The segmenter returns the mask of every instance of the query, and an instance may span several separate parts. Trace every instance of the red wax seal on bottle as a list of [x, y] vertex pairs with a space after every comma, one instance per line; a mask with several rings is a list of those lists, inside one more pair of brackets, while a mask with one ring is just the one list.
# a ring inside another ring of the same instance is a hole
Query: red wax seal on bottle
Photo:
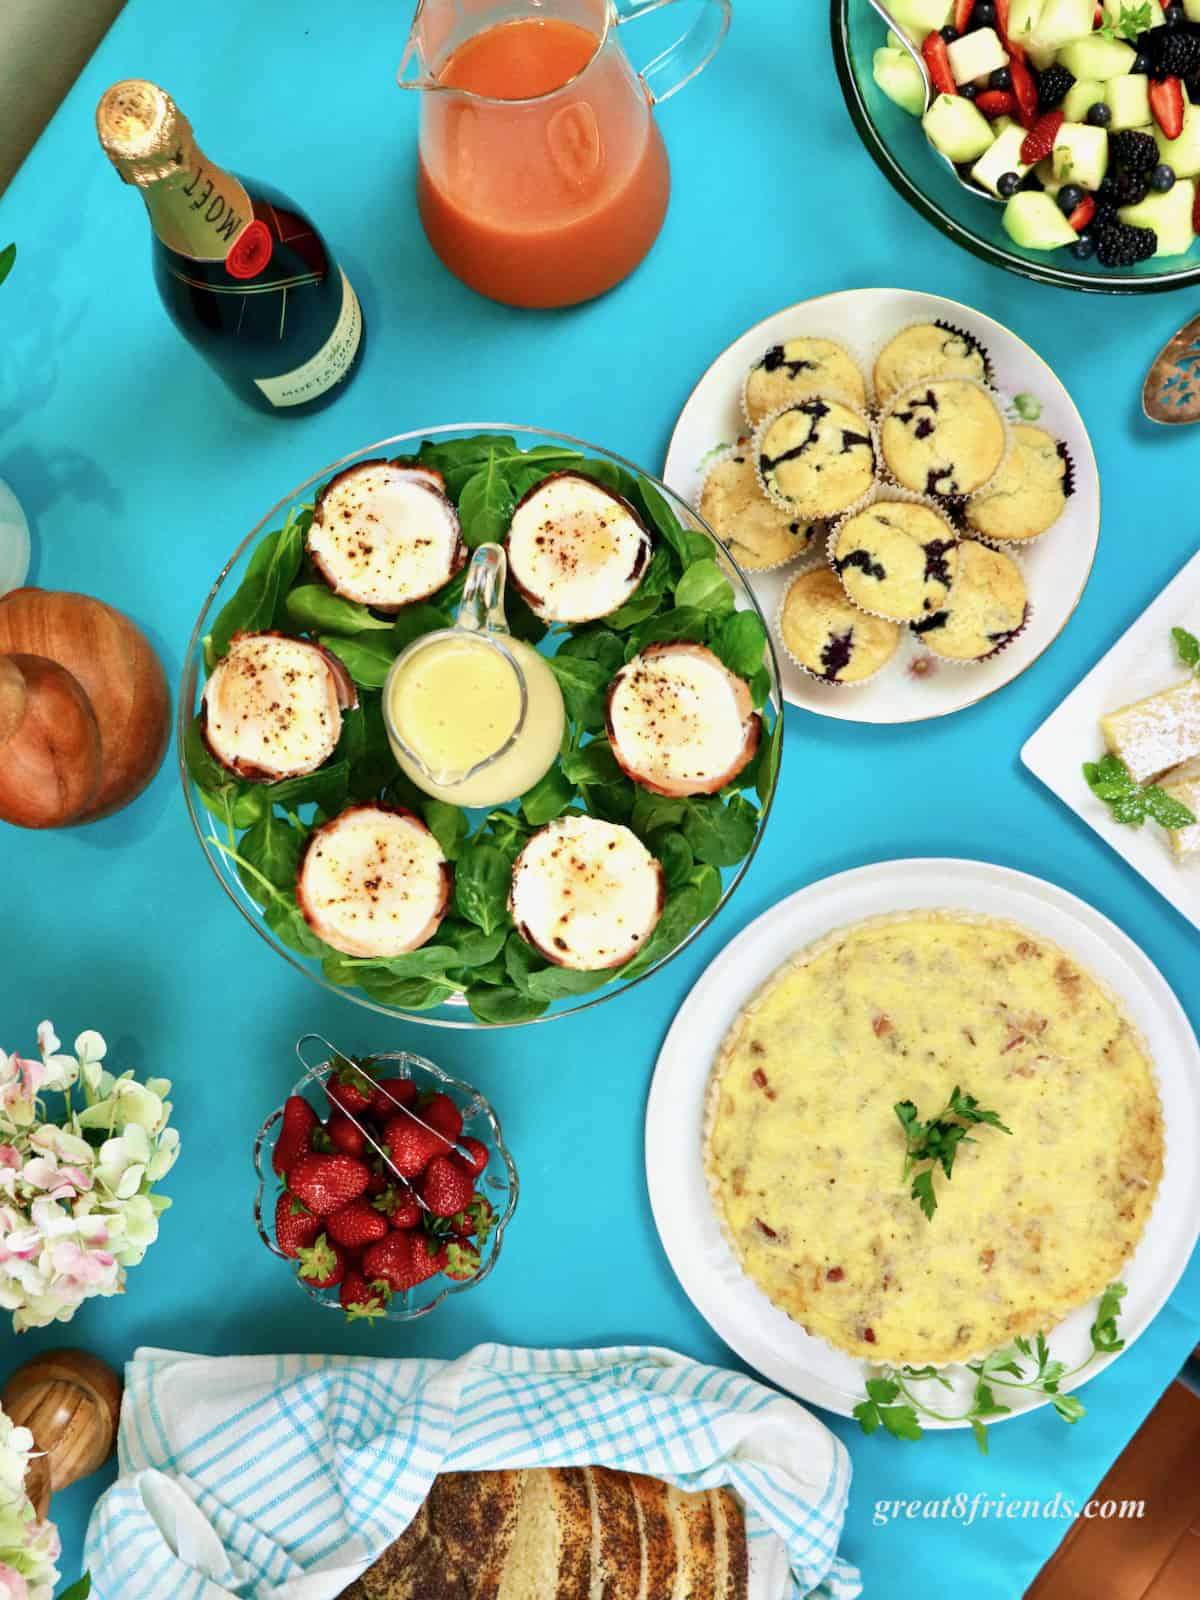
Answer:
[[273, 250], [272, 236], [266, 223], [259, 218], [249, 223], [240, 235], [225, 259], [226, 271], [233, 277], [239, 279], [249, 279], [258, 275], [270, 261]]

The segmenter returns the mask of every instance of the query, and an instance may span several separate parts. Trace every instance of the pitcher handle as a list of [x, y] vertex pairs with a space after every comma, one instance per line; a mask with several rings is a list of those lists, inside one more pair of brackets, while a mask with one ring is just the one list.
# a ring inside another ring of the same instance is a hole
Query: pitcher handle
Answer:
[[[653, 103], [660, 103], [668, 99], [692, 80], [709, 64], [729, 30], [732, 14], [732, 0], [706, 0], [700, 15], [684, 34], [652, 60], [640, 75]], [[673, 3], [675, 0], [611, 0], [617, 24], [621, 25]]]
[[485, 543], [474, 551], [467, 574], [455, 624], [459, 628], [474, 632], [508, 634], [505, 610], [506, 558], [504, 549], [499, 544]]

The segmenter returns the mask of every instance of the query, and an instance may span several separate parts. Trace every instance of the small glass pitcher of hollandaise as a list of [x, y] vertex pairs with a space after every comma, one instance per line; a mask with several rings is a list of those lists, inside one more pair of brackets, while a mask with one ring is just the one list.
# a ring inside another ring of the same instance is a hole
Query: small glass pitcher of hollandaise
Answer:
[[559, 686], [543, 655], [508, 632], [504, 604], [506, 556], [500, 545], [484, 544], [474, 552], [454, 626], [417, 638], [393, 662], [383, 689], [383, 714], [391, 749], [401, 770], [429, 796], [468, 809], [503, 805], [525, 793], [546, 774], [559, 752], [566, 717]]

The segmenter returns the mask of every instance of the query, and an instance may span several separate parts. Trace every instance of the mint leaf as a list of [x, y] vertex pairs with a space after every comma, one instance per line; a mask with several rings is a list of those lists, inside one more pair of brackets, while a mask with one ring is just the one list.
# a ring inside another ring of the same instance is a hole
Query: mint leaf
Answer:
[[1200, 671], [1200, 638], [1181, 627], [1172, 628], [1172, 635], [1181, 663], [1194, 670]]
[[[1110, 753], [1097, 763], [1087, 762], [1083, 764], [1083, 775], [1094, 795], [1109, 806], [1115, 821], [1137, 828], [1142, 827], [1148, 815], [1166, 829], [1177, 829], [1192, 825], [1197, 820], [1191, 810], [1157, 786], [1140, 787], [1135, 783], [1124, 762]], [[1194, 641], [1200, 660], [1200, 641]]]
[[1197, 820], [1190, 808], [1158, 786], [1150, 786], [1144, 792], [1145, 809], [1148, 815], [1165, 829], [1176, 830], [1193, 825]]

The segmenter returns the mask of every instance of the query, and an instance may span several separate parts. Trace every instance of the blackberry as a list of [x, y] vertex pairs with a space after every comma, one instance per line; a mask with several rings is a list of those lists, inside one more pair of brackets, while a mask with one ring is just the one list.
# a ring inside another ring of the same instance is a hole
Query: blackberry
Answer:
[[1044, 111], [1057, 108], [1076, 81], [1075, 76], [1064, 67], [1055, 64], [1040, 76], [1038, 82], [1039, 104]]
[[1128, 169], [1117, 172], [1111, 197], [1117, 206], [1139, 205], [1146, 197], [1150, 190], [1150, 178], [1148, 174], [1129, 171]]
[[1117, 221], [1110, 221], [1096, 232], [1098, 260], [1106, 267], [1127, 267], [1149, 258], [1154, 255], [1158, 245], [1158, 238], [1154, 229], [1134, 227]]
[[1159, 164], [1161, 157], [1157, 142], [1151, 135], [1133, 130], [1125, 130], [1110, 134], [1110, 152], [1116, 164], [1130, 173], [1149, 173]]
[[1157, 28], [1142, 36], [1139, 42], [1150, 60], [1150, 76], [1157, 78], [1174, 76], [1186, 79], [1194, 74], [1200, 66], [1200, 24], [1179, 23], [1174, 26]]

